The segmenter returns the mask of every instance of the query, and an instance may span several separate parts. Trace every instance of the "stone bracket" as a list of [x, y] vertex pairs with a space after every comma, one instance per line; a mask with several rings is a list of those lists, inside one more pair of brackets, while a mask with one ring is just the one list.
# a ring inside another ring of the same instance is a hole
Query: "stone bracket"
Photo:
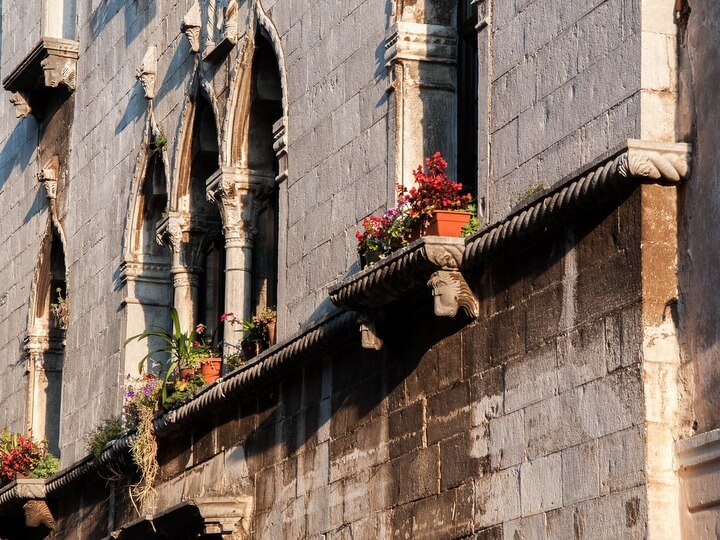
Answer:
[[250, 519], [253, 509], [253, 497], [249, 496], [242, 497], [206, 497], [192, 501], [197, 508], [203, 520], [204, 535], [219, 535], [224, 539], [231, 540], [248, 537], [250, 529]]
[[210, 45], [206, 50], [203, 56], [203, 61], [214, 64], [221, 62], [238, 42], [238, 5], [236, 0], [229, 0], [227, 7], [224, 14], [223, 32], [221, 41], [214, 46]]
[[153, 45], [148, 48], [143, 58], [140, 66], [136, 71], [136, 79], [140, 81], [144, 91], [145, 99], [152, 100], [155, 96], [155, 84], [157, 69], [156, 47]]
[[378, 335], [377, 331], [375, 318], [369, 315], [366, 314], [358, 316], [358, 320], [361, 336], [361, 346], [365, 349], [378, 351], [382, 349], [384, 342]]
[[190, 47], [191, 53], [198, 53], [200, 49], [200, 39], [201, 19], [199, 3], [196, 1], [191, 7], [190, 9], [183, 19], [181, 26], [181, 30], [185, 35], [188, 40]]
[[688, 177], [690, 169], [690, 158], [691, 146], [686, 143], [665, 143], [630, 139], [627, 143], [627, 160], [619, 167], [619, 173], [627, 177], [634, 177], [645, 183], [655, 183], [665, 185], [676, 185]]
[[47, 92], [62, 85], [70, 92], [74, 91], [76, 84], [76, 73], [79, 45], [77, 41], [45, 37], [31, 51], [3, 81], [3, 88], [11, 93], [10, 101], [16, 107], [16, 116], [20, 118], [32, 113], [36, 115], [47, 98]]
[[463, 276], [460, 269], [464, 251], [464, 239], [431, 236], [422, 238], [393, 254], [376, 265], [350, 277], [329, 290], [330, 299], [337, 307], [362, 313], [359, 319], [363, 347], [378, 350], [382, 347], [382, 341], [377, 335], [373, 313], [379, 309], [413, 294], [427, 286], [431, 288], [434, 301], [434, 313], [440, 317], [455, 317], [460, 309], [472, 318], [479, 315], [479, 303]]
[[434, 307], [434, 312], [437, 317], [455, 317], [460, 308], [470, 317], [477, 318], [479, 315], [479, 303], [463, 276], [459, 271], [440, 270], [432, 274], [428, 284], [433, 289]]
[[45, 500], [47, 494], [46, 479], [17, 479], [4, 489], [0, 491], [0, 510], [4, 510], [4, 507], [14, 506], [22, 502], [22, 509], [25, 515], [25, 523], [27, 527], [38, 527], [42, 525], [53, 531], [56, 526], [56, 522]]

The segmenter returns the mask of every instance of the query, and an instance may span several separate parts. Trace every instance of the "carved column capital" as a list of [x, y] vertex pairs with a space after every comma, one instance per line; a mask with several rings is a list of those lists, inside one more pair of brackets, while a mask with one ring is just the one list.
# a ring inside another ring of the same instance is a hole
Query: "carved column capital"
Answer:
[[136, 71], [136, 79], [139, 80], [143, 88], [146, 99], [150, 100], [155, 97], [155, 84], [157, 69], [156, 49], [154, 45], [147, 49], [140, 66]]
[[206, 184], [206, 194], [209, 201], [216, 202], [219, 206], [223, 222], [223, 229], [227, 240], [234, 238], [245, 238], [251, 240], [257, 232], [256, 225], [259, 214], [274, 188], [274, 177], [265, 172], [239, 167], [224, 167], [209, 178]]
[[385, 62], [387, 68], [391, 68], [395, 63], [407, 60], [414, 61], [427, 61], [437, 63], [455, 64], [457, 56], [457, 43], [456, 30], [452, 27], [448, 26], [424, 24], [402, 21], [398, 21], [388, 31], [385, 44]]
[[254, 502], [252, 496], [228, 497], [220, 496], [216, 497], [202, 497], [191, 502], [196, 506], [203, 521], [203, 534], [208, 535], [220, 535], [222, 539], [233, 540], [248, 538], [250, 530], [250, 521], [253, 511]]
[[191, 7], [190, 9], [183, 19], [181, 26], [181, 30], [185, 35], [188, 40], [191, 52], [198, 53], [200, 49], [200, 39], [201, 19], [199, 3], [196, 1]]
[[631, 139], [628, 143], [626, 158], [620, 165], [618, 171], [621, 175], [638, 178], [645, 182], [669, 185], [677, 184], [689, 176], [691, 145], [684, 143], [665, 143], [653, 142]]

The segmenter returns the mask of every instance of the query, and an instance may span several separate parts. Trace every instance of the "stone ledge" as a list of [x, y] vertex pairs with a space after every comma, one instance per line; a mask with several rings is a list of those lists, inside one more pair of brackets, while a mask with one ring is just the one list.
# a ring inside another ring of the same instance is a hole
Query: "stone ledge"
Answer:
[[686, 439], [677, 441], [675, 445], [678, 459], [680, 466], [684, 468], [690, 468], [700, 466], [715, 461], [720, 460], [720, 429], [710, 431]]
[[63, 85], [70, 92], [74, 91], [76, 83], [76, 74], [79, 45], [77, 41], [47, 37], [42, 39], [2, 82], [5, 90], [11, 92], [10, 102], [16, 107], [16, 116], [20, 118], [32, 113], [37, 116], [41, 112], [43, 103], [49, 91]]
[[676, 455], [680, 466], [679, 473], [684, 494], [683, 498], [689, 511], [693, 512], [720, 505], [720, 428], [683, 440], [677, 441], [675, 445]]

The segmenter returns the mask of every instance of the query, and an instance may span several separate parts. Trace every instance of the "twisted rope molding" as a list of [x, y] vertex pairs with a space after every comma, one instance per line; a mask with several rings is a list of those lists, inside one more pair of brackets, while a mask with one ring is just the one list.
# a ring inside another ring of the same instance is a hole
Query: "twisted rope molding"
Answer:
[[470, 267], [478, 264], [511, 241], [518, 242], [569, 219], [581, 212], [628, 195], [639, 183], [655, 183], [663, 185], [675, 185], [687, 178], [689, 171], [690, 145], [683, 143], [652, 143], [630, 139], [625, 150], [588, 172], [515, 214], [467, 239], [463, 267]]
[[[238, 369], [206, 388], [190, 401], [160, 417], [156, 418], [154, 425], [155, 432], [160, 438], [185, 423], [203, 414], [211, 407], [226, 401], [228, 397], [236, 396], [257, 381], [287, 368], [299, 366], [294, 362], [304, 356], [320, 353], [324, 350], [330, 349], [347, 339], [349, 331], [355, 331], [357, 327], [357, 316], [352, 313], [342, 312], [318, 323], [306, 331], [264, 352], [253, 362]], [[95, 460], [88, 457], [49, 479], [46, 485], [47, 495], [51, 496], [70, 484], [85, 477], [97, 469], [117, 461], [119, 457], [126, 455], [136, 435], [131, 431], [118, 439]], [[4, 504], [0, 497], [0, 507]]]

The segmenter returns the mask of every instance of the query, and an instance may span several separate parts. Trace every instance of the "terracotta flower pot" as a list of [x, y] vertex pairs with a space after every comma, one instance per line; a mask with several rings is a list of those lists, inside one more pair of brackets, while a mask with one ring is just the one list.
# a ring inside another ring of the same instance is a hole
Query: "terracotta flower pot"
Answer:
[[276, 342], [276, 320], [275, 322], [274, 320], [267, 323], [268, 345], [271, 346], [275, 344]]
[[222, 359], [219, 357], [212, 357], [208, 358], [200, 359], [200, 372], [206, 384], [210, 384], [219, 378], [221, 374]]
[[462, 228], [470, 221], [472, 214], [468, 212], [454, 211], [434, 211], [432, 220], [424, 231], [424, 236], [437, 236], [460, 237], [462, 232]]
[[181, 368], [179, 371], [179, 375], [181, 380], [186, 380], [192, 377], [196, 374], [196, 369], [194, 368]]

